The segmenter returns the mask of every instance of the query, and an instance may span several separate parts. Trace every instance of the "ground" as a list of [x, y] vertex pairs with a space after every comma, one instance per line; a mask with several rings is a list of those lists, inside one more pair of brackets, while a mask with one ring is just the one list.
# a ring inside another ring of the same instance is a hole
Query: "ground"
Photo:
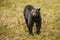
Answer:
[[[0, 0], [0, 40], [60, 40], [60, 0]], [[41, 8], [41, 12], [42, 22], [41, 32], [40, 35], [36, 35], [35, 33], [36, 29], [35, 31], [36, 27], [35, 26], [37, 25], [34, 24], [34, 28], [33, 29], [34, 35], [29, 35], [27, 31], [28, 31], [24, 20], [23, 14], [23, 10], [24, 8], [27, 4], [31, 4], [32, 5], [36, 8]]]

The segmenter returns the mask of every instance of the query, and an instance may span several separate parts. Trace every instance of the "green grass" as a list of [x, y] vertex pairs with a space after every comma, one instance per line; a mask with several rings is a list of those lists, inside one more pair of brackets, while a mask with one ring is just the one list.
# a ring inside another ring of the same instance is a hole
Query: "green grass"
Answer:
[[[0, 40], [60, 40], [60, 0], [0, 0]], [[42, 22], [41, 32], [40, 35], [37, 35], [36, 32], [36, 28], [34, 23], [33, 31], [34, 35], [29, 35], [28, 32], [27, 25], [26, 27], [25, 21], [23, 15], [23, 11], [25, 6], [29, 4], [33, 5], [35, 8], [41, 8], [41, 12]]]

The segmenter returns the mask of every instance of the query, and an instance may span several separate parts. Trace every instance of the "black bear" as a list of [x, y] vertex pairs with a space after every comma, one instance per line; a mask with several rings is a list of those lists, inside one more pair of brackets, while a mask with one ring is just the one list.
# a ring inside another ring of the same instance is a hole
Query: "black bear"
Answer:
[[33, 25], [35, 21], [36, 24], [36, 33], [39, 34], [40, 34], [41, 22], [41, 17], [40, 12], [40, 8], [38, 9], [34, 8], [32, 5], [29, 5], [25, 6], [24, 10], [24, 14], [23, 12], [24, 16], [27, 26], [28, 30], [30, 34], [34, 34], [32, 32]]

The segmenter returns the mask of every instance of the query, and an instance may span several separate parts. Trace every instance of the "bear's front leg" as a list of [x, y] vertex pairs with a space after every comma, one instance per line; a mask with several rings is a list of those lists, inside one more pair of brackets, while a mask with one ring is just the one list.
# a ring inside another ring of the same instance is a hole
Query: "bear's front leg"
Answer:
[[28, 24], [28, 28], [29, 34], [33, 34], [32, 29], [32, 25]]
[[32, 30], [33, 28], [33, 22], [29, 23], [28, 22], [28, 26], [29, 34], [33, 34]]
[[28, 20], [28, 26], [29, 34], [33, 34], [32, 30], [33, 26], [33, 22], [31, 16]]
[[41, 22], [42, 21], [38, 20], [36, 22], [36, 33], [39, 34], [40, 34]]

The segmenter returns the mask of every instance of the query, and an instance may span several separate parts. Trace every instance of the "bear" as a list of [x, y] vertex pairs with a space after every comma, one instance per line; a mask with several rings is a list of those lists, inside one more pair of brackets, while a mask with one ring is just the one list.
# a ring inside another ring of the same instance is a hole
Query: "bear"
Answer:
[[40, 8], [36, 9], [38, 8], [35, 8], [31, 5], [26, 5], [24, 9], [24, 14], [23, 12], [24, 17], [28, 30], [29, 34], [33, 34], [32, 30], [33, 28], [33, 24], [36, 23], [36, 34], [40, 34], [41, 24], [41, 17], [40, 12]]

